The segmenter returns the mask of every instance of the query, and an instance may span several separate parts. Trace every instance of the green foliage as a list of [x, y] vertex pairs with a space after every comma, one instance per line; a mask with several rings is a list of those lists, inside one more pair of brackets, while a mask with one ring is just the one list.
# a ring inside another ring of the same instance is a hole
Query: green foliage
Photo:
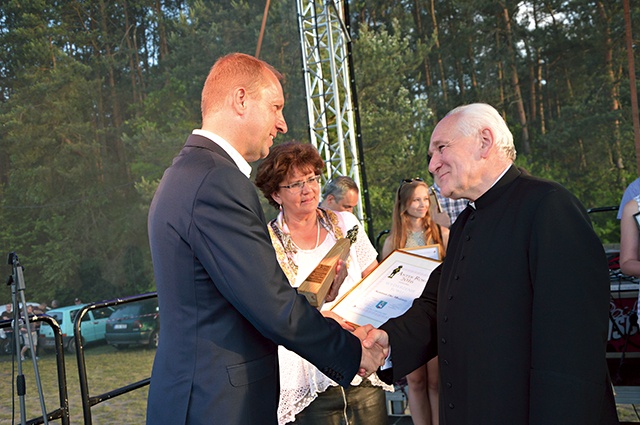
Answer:
[[[227, 2], [160, 2], [145, 0], [130, 2], [44, 2], [40, 0], [8, 0], [0, 9], [0, 64], [0, 248], [18, 253], [25, 267], [27, 290], [46, 302], [54, 297], [69, 302], [77, 295], [86, 301], [147, 291], [154, 287], [146, 230], [146, 213], [159, 179], [193, 128], [199, 127], [201, 87], [214, 59], [231, 52], [256, 53], [265, 3], [243, 0]], [[427, 148], [434, 123], [457, 104], [479, 101], [493, 104], [504, 114], [516, 140], [519, 164], [535, 175], [558, 181], [575, 194], [587, 208], [616, 205], [625, 186], [637, 176], [621, 4], [584, 0], [569, 2], [510, 2], [445, 0], [425, 1], [349, 1], [353, 56], [366, 169], [374, 235], [389, 227], [396, 190], [400, 179], [419, 176], [428, 180]], [[308, 140], [308, 123], [296, 9], [290, 1], [272, 0], [259, 56], [284, 73], [285, 115], [290, 131], [283, 139]], [[604, 242], [616, 242], [619, 237], [615, 213], [592, 214], [595, 228]], [[517, 70], [526, 123], [520, 117], [511, 73]], [[640, 4], [631, 3], [632, 28], [640, 28]], [[525, 153], [522, 127], [528, 129], [530, 152]], [[503, 17], [505, 10], [511, 18], [509, 34]], [[276, 213], [264, 204], [268, 217]]]
[[160, 179], [164, 170], [171, 164], [172, 159], [179, 151], [191, 130], [198, 127], [198, 119], [193, 112], [193, 108], [186, 107], [184, 87], [180, 85], [169, 83], [166, 87], [154, 92], [150, 93], [138, 107], [137, 115], [126, 121], [123, 131], [122, 138], [128, 152], [128, 156], [131, 160], [131, 172], [134, 180], [143, 177]]
[[420, 66], [421, 57], [410, 49], [410, 40], [397, 30], [398, 25], [395, 23], [391, 32], [383, 28], [376, 29], [362, 28], [354, 45], [354, 54], [360, 66], [355, 70], [361, 109], [361, 118], [370, 201], [372, 206], [373, 227], [375, 232], [389, 228], [397, 184], [403, 178], [427, 175], [427, 157], [430, 111], [424, 99], [411, 95], [402, 76], [413, 71]]

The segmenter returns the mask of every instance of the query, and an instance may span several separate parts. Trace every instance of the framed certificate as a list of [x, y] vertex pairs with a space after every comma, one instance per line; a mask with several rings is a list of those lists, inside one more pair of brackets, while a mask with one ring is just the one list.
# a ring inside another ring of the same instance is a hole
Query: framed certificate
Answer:
[[433, 270], [441, 263], [429, 258], [401, 250], [396, 250], [391, 254], [371, 273], [350, 291], [337, 301], [331, 310], [342, 317], [348, 322], [357, 325], [371, 324], [375, 327], [378, 327], [389, 319], [403, 314], [411, 305], [414, 299], [421, 295]]
[[409, 248], [404, 248], [400, 250], [403, 251], [429, 258], [434, 260], [441, 261], [441, 257], [440, 246], [436, 244], [430, 245], [420, 246]]

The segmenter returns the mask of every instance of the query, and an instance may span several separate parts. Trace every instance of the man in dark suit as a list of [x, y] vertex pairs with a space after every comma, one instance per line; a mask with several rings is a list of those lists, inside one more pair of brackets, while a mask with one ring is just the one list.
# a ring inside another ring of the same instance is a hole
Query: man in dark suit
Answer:
[[504, 121], [494, 108], [485, 104], [473, 104], [454, 109], [437, 124], [431, 138], [429, 168], [445, 197], [469, 199], [470, 203], [453, 224], [446, 259], [432, 274], [422, 295], [405, 314], [382, 325], [390, 343], [392, 367], [378, 373], [388, 381], [399, 379], [437, 354], [439, 358], [440, 382], [440, 425], [525, 425], [618, 424], [617, 415], [605, 358], [608, 323], [609, 293], [608, 268], [603, 248], [581, 203], [559, 184], [523, 175], [513, 164], [516, 154], [512, 136]]
[[277, 345], [282, 345], [306, 358], [336, 382], [347, 387], [356, 373], [371, 373], [380, 365], [385, 354], [381, 348], [363, 350], [358, 338], [343, 329], [334, 321], [326, 319], [290, 286], [276, 259], [255, 189], [248, 177], [251, 169], [247, 162], [265, 157], [277, 134], [288, 131], [282, 113], [284, 99], [278, 73], [271, 66], [248, 55], [232, 54], [219, 59], [212, 68], [203, 88], [201, 109], [203, 118], [202, 129], [195, 130], [162, 178], [149, 210], [149, 235], [161, 316], [161, 332], [150, 384], [147, 417], [147, 424], [275, 424], [279, 393]]

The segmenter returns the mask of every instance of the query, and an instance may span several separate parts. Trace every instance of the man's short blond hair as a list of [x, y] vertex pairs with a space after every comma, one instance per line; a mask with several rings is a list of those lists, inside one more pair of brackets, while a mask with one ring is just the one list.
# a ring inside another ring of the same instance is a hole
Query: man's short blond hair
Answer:
[[201, 111], [203, 119], [207, 115], [217, 111], [223, 106], [226, 96], [239, 87], [244, 87], [250, 95], [268, 84], [269, 80], [269, 73], [273, 74], [278, 80], [283, 80], [282, 75], [277, 70], [267, 63], [252, 56], [240, 53], [232, 53], [218, 59], [212, 67], [208, 75], [203, 88], [201, 98]]

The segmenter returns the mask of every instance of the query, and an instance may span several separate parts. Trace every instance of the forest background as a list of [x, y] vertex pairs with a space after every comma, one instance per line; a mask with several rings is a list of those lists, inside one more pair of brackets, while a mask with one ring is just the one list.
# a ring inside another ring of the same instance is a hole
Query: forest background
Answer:
[[[88, 302], [155, 290], [146, 231], [148, 205], [161, 175], [193, 129], [200, 127], [200, 89], [215, 58], [234, 51], [255, 55], [266, 1], [95, 0], [75, 1], [4, 0], [0, 4], [0, 239], [1, 256], [15, 250], [25, 268], [26, 295], [32, 301], [70, 303], [77, 296]], [[573, 192], [587, 208], [618, 205], [625, 186], [638, 176], [634, 144], [623, 1], [583, 0], [352, 0], [349, 4], [354, 66], [374, 233], [389, 228], [395, 191], [401, 178], [428, 177], [427, 148], [433, 126], [449, 110], [461, 104], [479, 101], [493, 104], [504, 116], [515, 136], [519, 166], [540, 177], [556, 180]], [[275, 142], [309, 140], [296, 5], [294, 0], [271, 0], [260, 56], [284, 74], [285, 114], [290, 131]], [[613, 213], [594, 221], [602, 242], [618, 243], [619, 225]], [[634, 57], [638, 63], [637, 39], [640, 32], [640, 2], [631, 2], [631, 27], [635, 30]], [[0, 294], [0, 302], [10, 302], [10, 288]], [[274, 211], [264, 202], [265, 212], [273, 217]]]

